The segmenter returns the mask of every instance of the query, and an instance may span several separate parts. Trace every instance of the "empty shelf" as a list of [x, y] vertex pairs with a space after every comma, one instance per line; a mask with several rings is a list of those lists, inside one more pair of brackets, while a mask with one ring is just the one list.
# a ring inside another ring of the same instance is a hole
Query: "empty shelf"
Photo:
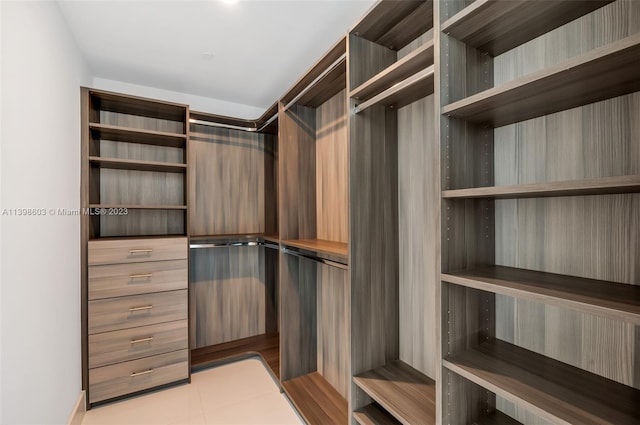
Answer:
[[374, 105], [382, 105], [391, 107], [400, 108], [427, 96], [434, 92], [434, 67], [433, 65], [422, 71], [421, 71], [385, 90], [379, 94], [367, 100], [356, 106], [356, 112], [360, 112]]
[[309, 374], [283, 382], [282, 386], [288, 396], [305, 421], [310, 425], [341, 424], [348, 424], [348, 403], [319, 373], [314, 372]]
[[639, 33], [568, 60], [561, 63], [471, 96], [443, 107], [442, 112], [447, 115], [478, 123], [485, 123], [498, 127], [627, 94], [640, 90], [640, 33]]
[[429, 41], [417, 49], [374, 76], [353, 90], [350, 94], [351, 97], [357, 99], [367, 99], [379, 93], [393, 85], [407, 78], [425, 68], [433, 64], [434, 54], [434, 47], [433, 40]]
[[442, 192], [443, 198], [450, 199], [488, 198], [501, 199], [530, 198], [570, 196], [581, 196], [605, 194], [633, 193], [640, 191], [640, 174], [630, 176], [624, 176], [557, 182], [511, 185], [471, 188], [466, 189], [446, 190]]
[[448, 282], [489, 292], [531, 300], [589, 313], [640, 324], [640, 286], [535, 271], [501, 266], [491, 266], [472, 270], [443, 274], [442, 280]]
[[435, 382], [403, 362], [398, 360], [376, 369], [360, 374], [353, 378], [354, 383], [392, 415], [403, 424], [435, 424], [436, 418], [435, 395]]
[[512, 402], [524, 407], [543, 419], [556, 423], [566, 423], [588, 425], [637, 425], [640, 417], [640, 390], [635, 389], [499, 340], [496, 340], [460, 354], [446, 358], [443, 363], [446, 368]]
[[385, 410], [377, 404], [373, 403], [355, 411], [353, 414], [355, 420], [361, 425], [395, 425], [402, 423], [398, 421]]
[[91, 156], [89, 160], [92, 166], [103, 168], [130, 170], [167, 172], [180, 173], [185, 173], [187, 168], [186, 164], [161, 162], [155, 161], [143, 161], [114, 158], [95, 157]]
[[348, 256], [348, 244], [340, 242], [312, 239], [303, 239], [299, 240], [290, 240], [280, 241], [283, 245], [315, 252], [346, 257]]
[[186, 115], [187, 105], [160, 101], [151, 99], [128, 95], [116, 94], [94, 89], [90, 89], [90, 94], [91, 108], [94, 110], [101, 110], [124, 114], [142, 116], [173, 121], [182, 122], [186, 121]]
[[96, 139], [143, 144], [181, 148], [185, 146], [186, 142], [186, 134], [181, 134], [164, 132], [124, 127], [110, 125], [104, 124], [92, 123], [88, 126]]
[[523, 1], [503, 0], [477, 0], [446, 21], [442, 26], [443, 32], [473, 47], [496, 56], [563, 25], [606, 5], [614, 0], [560, 1], [547, 1], [527, 0]]

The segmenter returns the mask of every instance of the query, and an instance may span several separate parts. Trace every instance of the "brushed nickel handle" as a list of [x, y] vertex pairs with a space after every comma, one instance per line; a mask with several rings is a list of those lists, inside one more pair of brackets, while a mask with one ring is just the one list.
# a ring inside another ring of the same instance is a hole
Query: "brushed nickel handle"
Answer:
[[148, 273], [144, 274], [133, 274], [129, 276], [130, 279], [147, 278], [151, 278], [153, 274], [154, 273]]
[[137, 372], [131, 373], [130, 377], [135, 377], [150, 374], [154, 372], [153, 368], [148, 370], [140, 372]]
[[153, 307], [153, 305], [147, 305], [149, 306], [135, 307], [129, 308], [129, 311], [132, 312], [147, 310], [151, 310]]
[[155, 338], [151, 337], [146, 337], [148, 338], [144, 338], [135, 340], [132, 340], [131, 339], [130, 344], [135, 344], [140, 343], [153, 341], [152, 340]]
[[150, 253], [153, 252], [153, 249], [149, 248], [145, 249], [131, 249], [129, 250], [130, 254], [146, 253]]

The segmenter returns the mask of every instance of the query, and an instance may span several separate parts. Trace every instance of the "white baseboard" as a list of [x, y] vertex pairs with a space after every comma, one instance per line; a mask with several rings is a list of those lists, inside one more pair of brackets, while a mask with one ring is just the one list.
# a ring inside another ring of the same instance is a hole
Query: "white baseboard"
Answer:
[[67, 423], [69, 425], [81, 425], [86, 411], [85, 391], [81, 391], [77, 401], [72, 411], [69, 419]]

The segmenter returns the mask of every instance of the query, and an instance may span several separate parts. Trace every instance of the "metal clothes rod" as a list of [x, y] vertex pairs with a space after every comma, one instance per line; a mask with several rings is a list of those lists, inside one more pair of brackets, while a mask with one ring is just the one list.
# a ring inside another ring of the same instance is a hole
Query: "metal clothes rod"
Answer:
[[346, 60], [346, 53], [342, 55], [335, 61], [316, 78], [308, 85], [284, 107], [285, 111], [291, 107], [294, 104], [321, 80], [325, 77], [339, 65]]
[[348, 270], [348, 266], [349, 265], [329, 260], [319, 257], [311, 255], [301, 253], [297, 251], [293, 251], [289, 249], [283, 247], [282, 250], [284, 253], [311, 260], [333, 267], [339, 268], [344, 270]]
[[249, 241], [245, 242], [235, 242], [213, 243], [200, 243], [190, 244], [188, 248], [192, 249], [219, 248], [229, 247], [250, 246], [256, 246], [265, 245], [261, 242], [253, 241]]
[[259, 128], [258, 127], [257, 131], [261, 131], [274, 121], [274, 120], [278, 118], [278, 114], [277, 112]]
[[195, 124], [208, 126], [213, 127], [217, 127], [244, 131], [251, 132], [255, 132], [259, 130], [255, 127], [245, 127], [228, 124], [213, 122], [201, 120], [193, 119], [189, 118], [189, 122]]

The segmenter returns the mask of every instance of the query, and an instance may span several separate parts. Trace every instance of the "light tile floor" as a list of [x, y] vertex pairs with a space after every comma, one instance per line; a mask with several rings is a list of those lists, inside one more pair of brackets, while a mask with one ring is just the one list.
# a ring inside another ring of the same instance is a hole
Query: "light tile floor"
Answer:
[[228, 424], [265, 425], [271, 424], [286, 425], [303, 423], [271, 377], [259, 359], [248, 359], [193, 373], [191, 384], [178, 386], [95, 408], [85, 413], [82, 425], [172, 425], [183, 424], [196, 425], [215, 424]]

